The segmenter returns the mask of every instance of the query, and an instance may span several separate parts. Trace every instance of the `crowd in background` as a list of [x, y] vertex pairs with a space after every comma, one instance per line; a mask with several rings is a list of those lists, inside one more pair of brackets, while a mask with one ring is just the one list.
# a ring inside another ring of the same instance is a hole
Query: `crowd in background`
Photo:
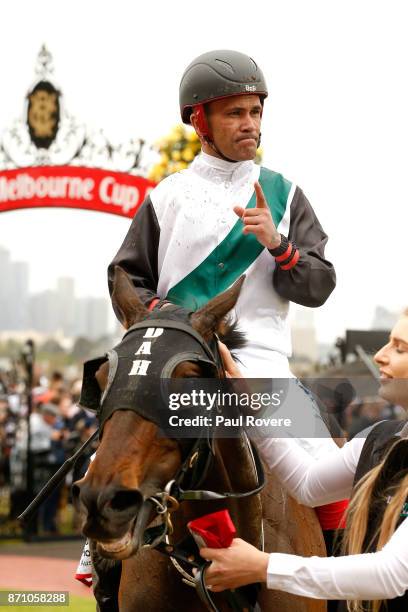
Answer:
[[[42, 376], [32, 390], [32, 408], [30, 419], [31, 478], [29, 484], [27, 480], [28, 410], [27, 394], [23, 382], [14, 382], [11, 376], [4, 373], [0, 374], [0, 491], [3, 491], [0, 519], [15, 519], [29, 501], [28, 497], [36, 494], [64, 462], [97, 428], [95, 415], [78, 406], [81, 384], [81, 380], [67, 381], [60, 372], [54, 371], [48, 379]], [[89, 463], [89, 459], [95, 448], [91, 446], [76, 464], [73, 471], [62, 485], [56, 489], [41, 507], [37, 517], [29, 526], [33, 534], [56, 535], [61, 531], [61, 523], [67, 520], [67, 509], [70, 505], [70, 486], [72, 481], [82, 477]], [[69, 531], [75, 529], [74, 515], [71, 511], [68, 521], [72, 524], [63, 527]], [[7, 514], [5, 508], [7, 502]]]

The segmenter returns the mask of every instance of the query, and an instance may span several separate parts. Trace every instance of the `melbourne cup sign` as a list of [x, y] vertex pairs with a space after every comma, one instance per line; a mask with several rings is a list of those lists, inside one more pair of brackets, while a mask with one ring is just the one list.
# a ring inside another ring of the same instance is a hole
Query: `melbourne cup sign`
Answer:
[[45, 207], [65, 207], [105, 212], [132, 218], [143, 200], [156, 184], [148, 178], [152, 164], [152, 155], [158, 156], [141, 138], [132, 138], [124, 143], [114, 144], [107, 139], [102, 130], [91, 128], [69, 113], [65, 106], [61, 89], [55, 80], [52, 56], [44, 45], [38, 54], [35, 80], [28, 90], [24, 103], [24, 113], [0, 133], [0, 212], [18, 209]]
[[143, 177], [121, 172], [110, 171], [102, 169], [71, 166], [40, 166], [0, 171], [0, 212], [12, 210], [39, 207], [65, 207], [91, 210], [101, 212], [105, 212], [132, 218], [148, 193], [154, 188], [155, 183]]

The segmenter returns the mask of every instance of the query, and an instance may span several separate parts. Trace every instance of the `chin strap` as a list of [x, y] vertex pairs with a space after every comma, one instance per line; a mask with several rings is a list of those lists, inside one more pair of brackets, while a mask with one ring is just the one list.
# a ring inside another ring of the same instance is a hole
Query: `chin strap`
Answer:
[[[234, 160], [224, 155], [212, 139], [208, 136], [204, 136], [204, 138], [207, 144], [225, 161], [231, 162], [233, 163], [237, 163], [237, 160]], [[261, 134], [260, 132], [257, 144], [258, 149], [261, 143]]]
[[237, 160], [232, 160], [234, 159], [229, 158], [222, 153], [213, 140], [211, 140], [208, 136], [204, 136], [205, 140], [208, 145], [225, 161], [231, 162], [233, 163], [237, 163]]

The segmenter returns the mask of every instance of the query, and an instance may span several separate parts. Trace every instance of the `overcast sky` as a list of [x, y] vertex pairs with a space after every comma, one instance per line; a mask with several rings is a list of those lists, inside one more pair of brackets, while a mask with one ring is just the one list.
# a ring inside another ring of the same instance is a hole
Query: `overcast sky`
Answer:
[[[152, 143], [178, 122], [178, 81], [185, 67], [197, 54], [216, 48], [232, 48], [252, 55], [265, 73], [270, 93], [265, 109], [263, 127], [264, 165], [280, 172], [304, 189], [329, 237], [327, 255], [335, 264], [339, 284], [326, 305], [314, 313], [320, 340], [331, 341], [347, 327], [370, 327], [375, 305], [380, 304], [396, 311], [408, 305], [406, 264], [407, 258], [408, 209], [405, 183], [408, 145], [407, 14], [405, 1], [285, 0], [252, 3], [239, 0], [201, 3], [157, 1], [153, 2], [70, 0], [37, 1], [5, 0], [2, 5], [0, 48], [0, 130], [23, 112], [24, 97], [33, 80], [36, 55], [44, 42], [54, 57], [55, 77], [62, 90], [67, 110], [93, 128], [103, 128], [107, 137], [115, 142], [141, 137]], [[106, 295], [105, 270], [127, 231], [129, 219], [82, 211], [38, 209], [3, 213], [0, 217], [0, 244], [10, 250], [13, 259], [30, 261], [33, 292], [53, 286], [58, 275], [75, 276], [79, 295]]]

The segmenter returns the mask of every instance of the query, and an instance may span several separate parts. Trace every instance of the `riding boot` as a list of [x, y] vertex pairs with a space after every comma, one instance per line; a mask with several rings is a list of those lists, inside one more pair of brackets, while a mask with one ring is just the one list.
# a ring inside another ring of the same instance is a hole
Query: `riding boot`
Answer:
[[119, 612], [118, 594], [119, 590], [121, 574], [121, 562], [102, 558], [97, 554], [94, 542], [90, 541], [90, 546], [92, 562], [92, 585], [94, 594], [97, 604], [97, 612]]

